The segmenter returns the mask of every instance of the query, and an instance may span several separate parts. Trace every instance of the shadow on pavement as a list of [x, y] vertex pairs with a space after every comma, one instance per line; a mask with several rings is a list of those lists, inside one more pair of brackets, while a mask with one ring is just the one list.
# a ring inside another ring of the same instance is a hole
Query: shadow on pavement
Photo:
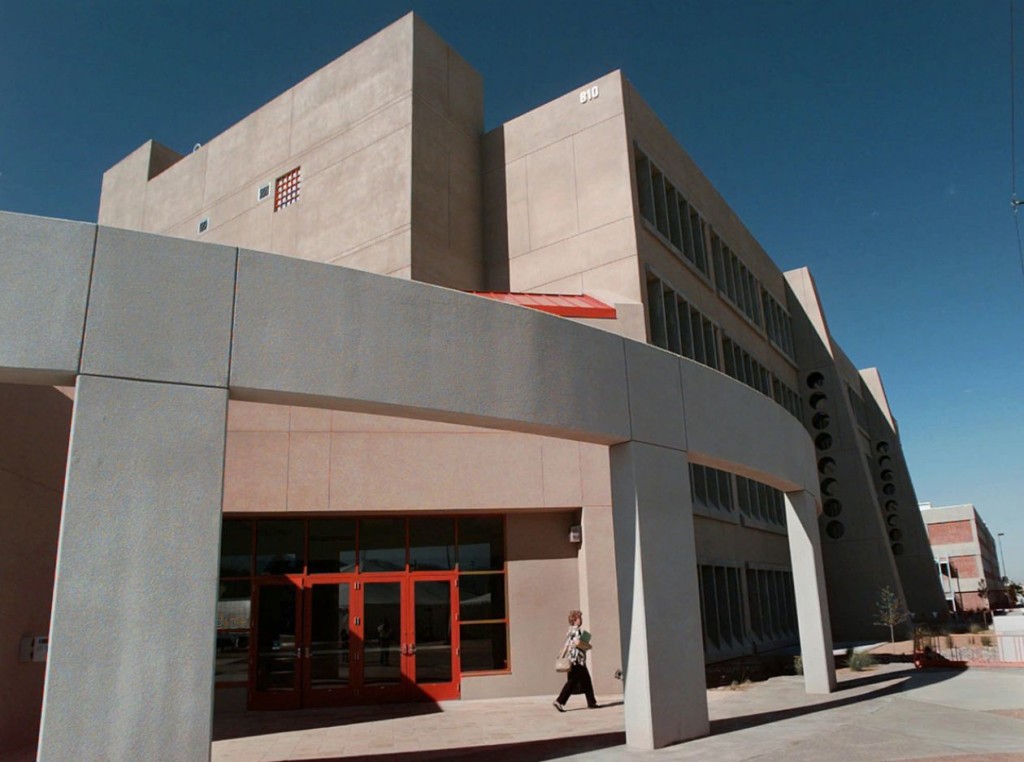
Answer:
[[879, 683], [894, 683], [879, 689], [828, 701], [755, 714], [712, 720], [710, 724], [710, 735], [718, 735], [838, 708], [897, 694], [910, 689], [936, 684], [960, 674], [961, 670], [934, 670], [924, 671], [912, 670], [886, 671], [855, 678], [843, 680], [837, 687], [836, 695], [841, 696], [845, 692]]
[[268, 734], [344, 726], [356, 724], [405, 718], [437, 713], [443, 711], [435, 702], [384, 704], [351, 707], [277, 711], [251, 711], [227, 713], [214, 716], [212, 740], [218, 741], [257, 736]]
[[396, 753], [317, 758], [305, 760], [304, 762], [431, 762], [435, 760], [458, 760], [462, 762], [541, 762], [571, 755], [600, 750], [625, 744], [625, 732], [611, 732], [585, 736], [483, 746], [437, 749], [414, 752], [405, 751]]

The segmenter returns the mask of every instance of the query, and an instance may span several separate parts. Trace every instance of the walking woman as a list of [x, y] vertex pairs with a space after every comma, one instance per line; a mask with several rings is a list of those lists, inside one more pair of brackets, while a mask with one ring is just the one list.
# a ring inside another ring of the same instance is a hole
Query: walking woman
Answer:
[[564, 707], [570, 696], [575, 693], [584, 693], [589, 708], [598, 708], [598, 704], [595, 698], [590, 674], [586, 665], [586, 653], [589, 648], [589, 644], [581, 640], [582, 630], [582, 613], [577, 610], [571, 610], [568, 615], [569, 626], [564, 645], [559, 658], [569, 658], [570, 666], [566, 683], [558, 697], [553, 703], [554, 707], [561, 712], [565, 711]]

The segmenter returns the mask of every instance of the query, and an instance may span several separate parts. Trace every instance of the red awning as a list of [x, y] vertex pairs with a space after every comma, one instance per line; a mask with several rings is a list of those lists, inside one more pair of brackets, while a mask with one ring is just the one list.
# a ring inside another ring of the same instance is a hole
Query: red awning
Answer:
[[572, 295], [496, 292], [469, 292], [479, 296], [517, 305], [565, 317], [614, 319], [617, 311], [611, 306], [593, 297], [586, 295]]

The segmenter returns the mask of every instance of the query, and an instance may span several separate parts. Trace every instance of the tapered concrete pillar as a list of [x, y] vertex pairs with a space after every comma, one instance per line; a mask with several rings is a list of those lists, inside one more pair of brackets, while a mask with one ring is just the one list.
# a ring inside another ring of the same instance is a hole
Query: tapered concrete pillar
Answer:
[[637, 748], [652, 749], [709, 734], [709, 727], [692, 509], [686, 453], [679, 450], [632, 441], [611, 447], [612, 500], [624, 677], [626, 744]]
[[78, 377], [61, 526], [38, 759], [47, 762], [74, 760], [200, 760], [210, 758], [215, 620], [227, 399], [226, 389], [82, 376]]
[[821, 549], [816, 500], [806, 492], [793, 492], [785, 495], [788, 535], [795, 594], [805, 686], [807, 693], [831, 693], [837, 688], [832, 646], [832, 639]]

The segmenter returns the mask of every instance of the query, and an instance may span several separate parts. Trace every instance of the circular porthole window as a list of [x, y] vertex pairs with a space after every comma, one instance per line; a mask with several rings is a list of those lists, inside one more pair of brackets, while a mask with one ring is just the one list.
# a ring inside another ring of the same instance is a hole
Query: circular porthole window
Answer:
[[883, 486], [882, 490], [884, 494], [888, 496], [892, 496], [895, 492], [895, 487], [892, 483], [888, 483]]
[[891, 527], [895, 527], [898, 522], [898, 517], [895, 513], [887, 515], [886, 519], [886, 523]]
[[838, 521], [834, 520], [827, 523], [825, 530], [828, 537], [834, 540], [840, 539], [844, 535], [845, 529], [843, 524]]
[[826, 413], [818, 412], [812, 417], [812, 424], [816, 429], [821, 430], [825, 429], [829, 426], [830, 418]]
[[822, 493], [827, 496], [833, 496], [837, 483], [836, 479], [832, 478], [825, 478], [820, 484]]
[[889, 444], [884, 441], [880, 441], [876, 446], [876, 450], [878, 453], [883, 455], [889, 453]]
[[878, 465], [881, 467], [887, 467], [891, 461], [891, 457], [887, 455], [884, 455], [878, 458]]
[[832, 445], [832, 438], [828, 433], [823, 433], [816, 436], [815, 443], [818, 450], [828, 450]]
[[818, 461], [818, 468], [819, 472], [825, 475], [829, 475], [834, 473], [836, 469], [836, 461], [831, 457], [825, 456]]
[[809, 399], [809, 403], [812, 408], [817, 410], [821, 408], [827, 400], [827, 396], [821, 392], [814, 392]]
[[824, 377], [822, 373], [818, 372], [812, 372], [807, 378], [807, 384], [810, 389], [821, 389], [824, 384]]
[[893, 544], [892, 544], [891, 548], [894, 555], [902, 555], [904, 551], [903, 545], [898, 542]]
[[835, 499], [827, 499], [823, 505], [823, 510], [826, 515], [830, 517], [837, 517], [842, 511], [842, 506], [841, 502]]
[[892, 481], [894, 476], [892, 471], [887, 469], [881, 472], [881, 479], [886, 482]]
[[902, 538], [902, 534], [901, 530], [897, 528], [893, 528], [888, 533], [891, 541], [896, 542], [900, 541]]
[[897, 501], [893, 500], [887, 500], [884, 506], [886, 511], [896, 512], [898, 506]]

